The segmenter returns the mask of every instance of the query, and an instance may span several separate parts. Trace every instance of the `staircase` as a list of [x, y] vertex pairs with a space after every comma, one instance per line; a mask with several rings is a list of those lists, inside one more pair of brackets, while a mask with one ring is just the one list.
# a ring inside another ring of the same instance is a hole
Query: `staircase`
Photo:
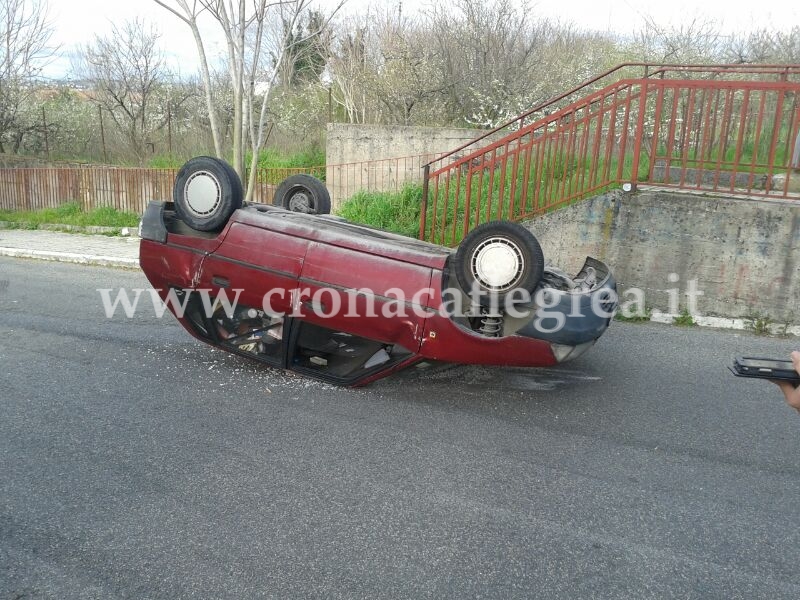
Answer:
[[734, 196], [764, 197], [800, 201], [800, 172], [792, 177], [792, 167], [800, 164], [800, 99], [800, 65], [659, 65], [643, 63], [622, 64], [535, 108], [424, 166], [423, 195], [419, 238], [446, 245], [454, 245], [477, 224], [496, 219], [521, 220], [551, 211], [614, 188], [632, 189], [644, 185]]

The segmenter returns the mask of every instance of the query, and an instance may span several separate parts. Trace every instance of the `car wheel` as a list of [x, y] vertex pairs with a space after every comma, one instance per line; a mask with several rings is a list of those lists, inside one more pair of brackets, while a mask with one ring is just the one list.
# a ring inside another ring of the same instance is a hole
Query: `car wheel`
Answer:
[[289, 177], [280, 183], [276, 191], [273, 204], [294, 212], [301, 212], [309, 214], [330, 214], [331, 206], [330, 196], [324, 183], [315, 177], [304, 174], [298, 174]]
[[213, 157], [202, 156], [193, 158], [183, 165], [177, 175], [173, 191], [173, 197], [178, 217], [193, 229], [201, 231], [215, 231], [224, 227], [233, 212], [242, 206], [243, 192], [241, 180], [231, 166], [224, 161]]
[[455, 254], [454, 261], [455, 271], [458, 282], [467, 293], [476, 288], [481, 292], [478, 301], [482, 306], [490, 306], [494, 303], [501, 303], [513, 290], [522, 289], [532, 294], [536, 288], [544, 272], [544, 259], [542, 250], [534, 235], [524, 227], [516, 223], [505, 221], [496, 221], [483, 224], [468, 233], [460, 244]]

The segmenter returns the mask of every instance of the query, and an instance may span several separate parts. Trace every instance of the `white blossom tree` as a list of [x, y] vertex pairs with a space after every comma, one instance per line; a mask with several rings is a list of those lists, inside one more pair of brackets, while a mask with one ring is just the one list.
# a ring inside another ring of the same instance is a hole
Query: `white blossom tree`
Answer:
[[13, 145], [17, 149], [25, 132], [27, 120], [22, 117], [26, 107], [31, 104], [31, 96], [34, 88], [31, 84], [56, 51], [49, 45], [53, 29], [48, 17], [49, 8], [46, 0], [0, 0], [0, 83], [0, 153], [5, 151], [4, 143], [10, 137], [14, 138]]

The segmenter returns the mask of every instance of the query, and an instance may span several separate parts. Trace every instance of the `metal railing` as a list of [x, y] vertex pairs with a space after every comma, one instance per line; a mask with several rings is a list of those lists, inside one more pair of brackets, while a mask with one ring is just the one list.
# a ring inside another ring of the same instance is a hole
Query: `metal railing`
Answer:
[[[625, 183], [646, 184], [727, 194], [800, 199], [800, 174], [792, 181], [791, 172], [798, 159], [798, 93], [800, 89], [800, 65], [718, 65], [714, 66], [627, 64], [606, 72], [426, 165], [419, 237], [452, 246], [478, 224], [495, 219], [519, 220], [541, 214]], [[633, 68], [644, 68], [643, 77], [613, 79]], [[504, 133], [501, 138], [477, 148]]]

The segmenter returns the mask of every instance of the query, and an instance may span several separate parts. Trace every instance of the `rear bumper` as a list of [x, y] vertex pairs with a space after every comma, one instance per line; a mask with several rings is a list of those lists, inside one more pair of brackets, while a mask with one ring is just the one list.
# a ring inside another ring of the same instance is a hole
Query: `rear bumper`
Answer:
[[555, 357], [564, 356], [563, 361], [574, 358], [584, 351], [604, 333], [613, 318], [618, 302], [615, 279], [605, 264], [593, 258], [587, 258], [581, 273], [591, 266], [598, 274], [598, 283], [588, 291], [567, 291], [548, 288], [546, 292], [547, 301], [545, 306], [536, 308], [538, 315], [516, 333], [518, 335], [540, 339], [560, 347], [583, 348], [580, 352], [554, 348]]
[[150, 201], [140, 223], [140, 238], [166, 244], [168, 232], [165, 225], [164, 218], [165, 203], [156, 201]]

